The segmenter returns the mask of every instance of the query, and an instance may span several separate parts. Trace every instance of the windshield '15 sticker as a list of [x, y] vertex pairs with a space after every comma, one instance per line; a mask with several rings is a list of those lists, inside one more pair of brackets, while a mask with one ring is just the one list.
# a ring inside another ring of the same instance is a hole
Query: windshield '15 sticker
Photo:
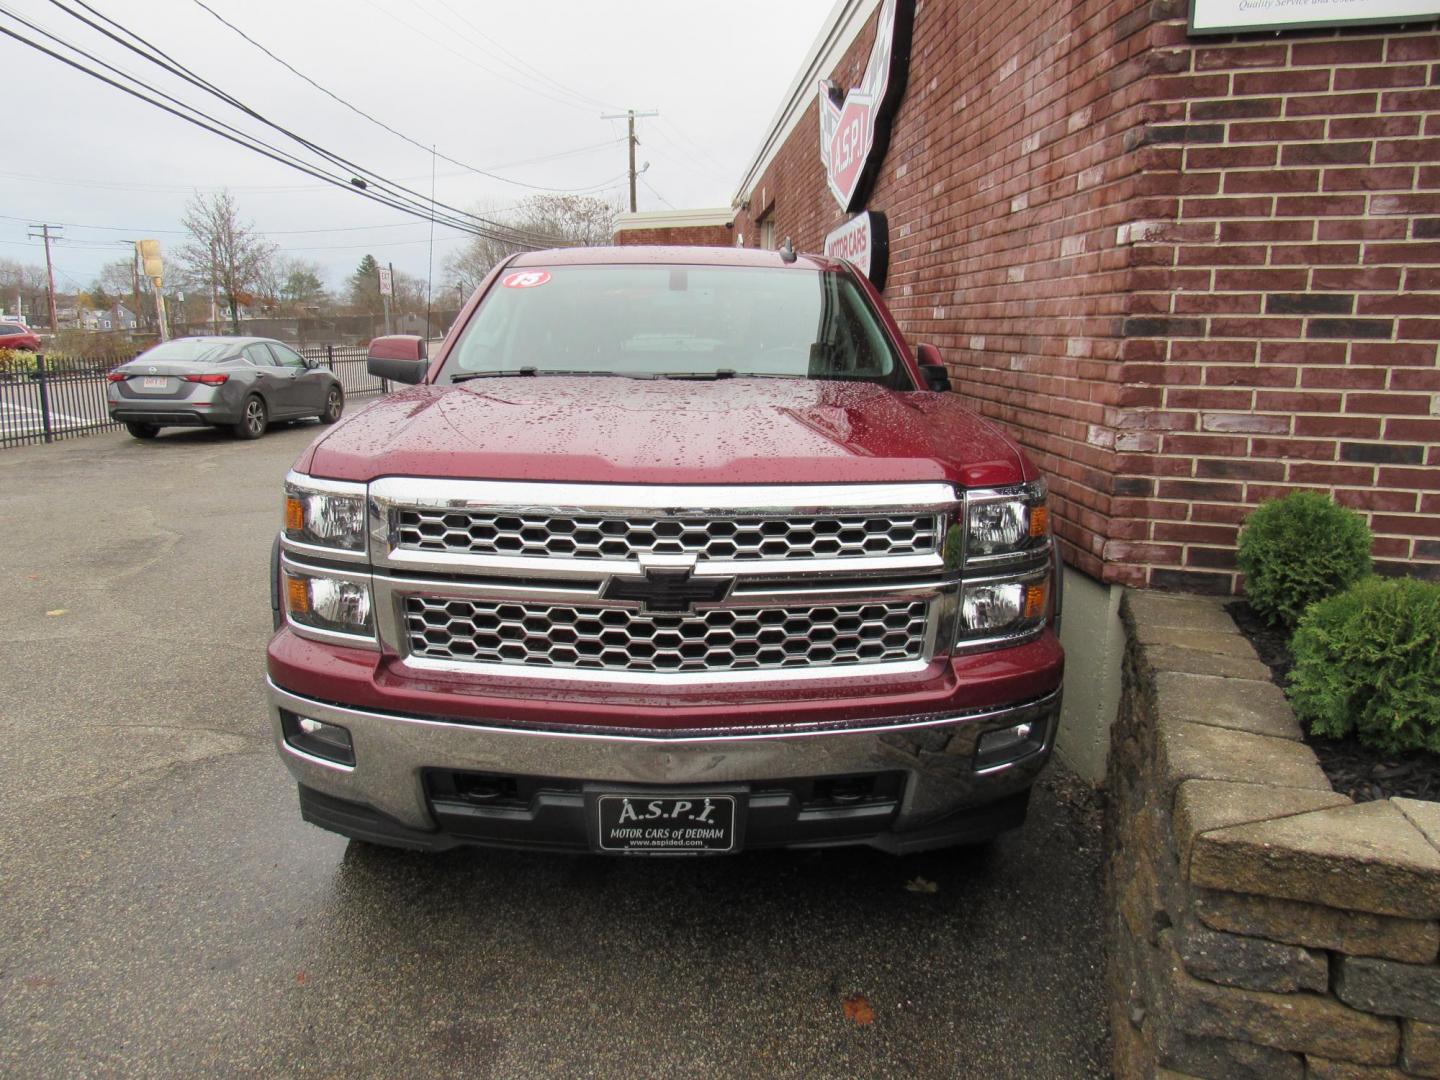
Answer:
[[548, 283], [551, 279], [551, 274], [543, 270], [532, 270], [512, 273], [503, 278], [502, 285], [506, 288], [521, 289], [537, 287]]

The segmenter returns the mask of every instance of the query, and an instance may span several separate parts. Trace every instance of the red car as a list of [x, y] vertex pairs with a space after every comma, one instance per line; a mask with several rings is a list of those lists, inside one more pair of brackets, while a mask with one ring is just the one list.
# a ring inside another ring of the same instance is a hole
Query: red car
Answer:
[[42, 344], [39, 337], [22, 324], [10, 322], [0, 322], [0, 349], [8, 349], [33, 352], [41, 352]]
[[524, 253], [496, 268], [469, 302], [433, 362], [419, 337], [377, 338], [370, 351], [372, 373], [408, 385], [321, 435], [288, 475], [271, 576], [277, 630], [268, 647], [269, 700], [276, 739], [308, 821], [363, 841], [433, 851], [464, 844], [653, 855], [864, 844], [897, 853], [986, 839], [1023, 821], [1030, 788], [1054, 746], [1063, 671], [1056, 558], [1042, 477], [1008, 435], [962, 407], [932, 346], [912, 353], [874, 287], [846, 262], [785, 251], [623, 247]]

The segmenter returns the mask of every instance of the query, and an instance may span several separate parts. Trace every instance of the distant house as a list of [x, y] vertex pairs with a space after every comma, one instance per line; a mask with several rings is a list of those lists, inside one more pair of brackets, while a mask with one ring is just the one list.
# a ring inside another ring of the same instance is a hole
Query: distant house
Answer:
[[137, 330], [138, 322], [136, 315], [127, 307], [118, 303], [107, 309], [94, 309], [84, 304], [79, 304], [75, 295], [56, 294], [56, 314], [59, 329], [81, 330], [91, 332]]
[[117, 304], [107, 310], [84, 310], [85, 322], [84, 329], [95, 331], [124, 331], [133, 330], [138, 327], [138, 321], [134, 313], [123, 305]]

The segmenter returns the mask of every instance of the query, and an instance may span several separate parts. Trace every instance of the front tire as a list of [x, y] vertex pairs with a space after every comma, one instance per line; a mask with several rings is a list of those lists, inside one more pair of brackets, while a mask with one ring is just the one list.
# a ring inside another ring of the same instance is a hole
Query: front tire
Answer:
[[338, 385], [330, 388], [327, 394], [325, 408], [319, 415], [318, 419], [322, 424], [329, 425], [336, 423], [342, 416], [344, 408], [344, 392]]
[[126, 422], [125, 427], [130, 435], [137, 439], [144, 440], [151, 440], [156, 438], [160, 429], [157, 425], [139, 422]]
[[234, 426], [234, 433], [239, 439], [250, 440], [261, 438], [269, 427], [268, 411], [262, 398], [257, 395], [250, 395], [244, 402], [241, 421]]

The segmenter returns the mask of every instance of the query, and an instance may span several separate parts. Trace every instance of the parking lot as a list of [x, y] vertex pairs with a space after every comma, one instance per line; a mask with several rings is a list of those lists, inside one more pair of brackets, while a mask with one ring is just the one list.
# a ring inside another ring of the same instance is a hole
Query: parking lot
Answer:
[[1106, 1073], [1098, 818], [1083, 789], [1055, 767], [1038, 788], [1027, 827], [986, 850], [943, 852], [901, 860], [870, 852], [770, 853], [704, 860], [610, 860], [471, 851], [436, 857], [364, 850], [299, 821], [293, 785], [271, 747], [261, 682], [270, 623], [266, 571], [285, 469], [318, 430], [306, 423], [246, 444], [209, 430], [169, 432], [146, 444], [115, 433], [1, 452], [0, 651], [0, 1075], [178, 1075], [725, 1076], [1074, 1077]]

